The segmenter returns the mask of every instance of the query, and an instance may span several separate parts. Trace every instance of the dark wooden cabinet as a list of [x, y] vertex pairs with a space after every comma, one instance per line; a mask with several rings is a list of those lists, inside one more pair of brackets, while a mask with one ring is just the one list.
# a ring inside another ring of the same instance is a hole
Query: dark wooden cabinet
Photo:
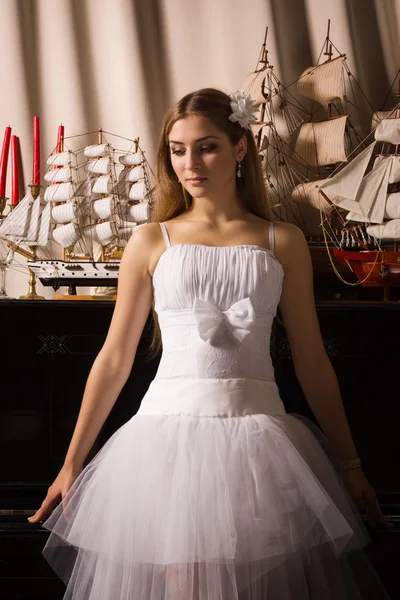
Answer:
[[[114, 306], [113, 302], [49, 301], [1, 301], [0, 306], [1, 341], [0, 348], [0, 511], [0, 600], [58, 600], [65, 589], [42, 558], [41, 552], [47, 537], [47, 531], [27, 523], [25, 511], [38, 508], [50, 484], [60, 469], [75, 423], [89, 370], [106, 337]], [[317, 308], [325, 345], [339, 379], [345, 407], [366, 474], [377, 492], [385, 512], [399, 515], [400, 493], [400, 437], [398, 432], [400, 420], [399, 387], [400, 351], [400, 305], [393, 303], [364, 302], [348, 303], [318, 303]], [[89, 459], [114, 432], [135, 413], [157, 369], [158, 360], [146, 361], [151, 325], [150, 319], [143, 332], [131, 374], [95, 443]], [[295, 377], [288, 344], [282, 329], [277, 322], [271, 344], [277, 381], [287, 410], [313, 417]], [[400, 557], [400, 529], [398, 521], [394, 531], [372, 532], [373, 544], [368, 553], [394, 598], [396, 568]]]

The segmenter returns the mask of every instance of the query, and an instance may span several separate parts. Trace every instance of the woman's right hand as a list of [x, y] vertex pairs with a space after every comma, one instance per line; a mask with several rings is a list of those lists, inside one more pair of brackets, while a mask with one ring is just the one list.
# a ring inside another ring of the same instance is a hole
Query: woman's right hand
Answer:
[[31, 523], [35, 523], [44, 522], [50, 515], [52, 511], [58, 503], [63, 501], [67, 493], [81, 472], [83, 468], [75, 468], [63, 466], [55, 480], [48, 489], [47, 494], [40, 507], [28, 520]]

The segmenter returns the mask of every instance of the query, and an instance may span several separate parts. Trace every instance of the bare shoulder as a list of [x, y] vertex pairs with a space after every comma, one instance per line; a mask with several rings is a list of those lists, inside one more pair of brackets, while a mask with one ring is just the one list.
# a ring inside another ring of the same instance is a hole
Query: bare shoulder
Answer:
[[148, 249], [153, 244], [158, 242], [162, 237], [161, 229], [159, 223], [154, 222], [150, 222], [139, 226], [135, 229], [129, 241], [128, 245], [140, 246]]
[[124, 251], [123, 258], [124, 262], [135, 262], [136, 267], [140, 269], [143, 273], [147, 272], [148, 275], [152, 275], [154, 265], [157, 261], [159, 256], [162, 252], [165, 245], [159, 223], [154, 222], [147, 223], [136, 228], [131, 237]]
[[274, 222], [275, 238], [275, 254], [285, 269], [288, 269], [294, 265], [298, 266], [302, 262], [306, 267], [309, 263], [310, 259], [310, 255], [306, 239], [301, 229], [293, 224], [285, 222]]
[[281, 246], [283, 251], [287, 246], [292, 246], [290, 247], [306, 244], [306, 240], [304, 234], [300, 228], [293, 224], [286, 222], [276, 221], [274, 222], [275, 236], [275, 242]]

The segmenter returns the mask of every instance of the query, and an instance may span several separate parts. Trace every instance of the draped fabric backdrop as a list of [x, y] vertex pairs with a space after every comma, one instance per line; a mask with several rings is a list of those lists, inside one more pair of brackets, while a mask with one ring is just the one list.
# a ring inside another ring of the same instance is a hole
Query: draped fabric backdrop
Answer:
[[[285, 86], [297, 79], [302, 71], [317, 60], [326, 35], [327, 21], [331, 18], [331, 38], [340, 51], [347, 54], [349, 66], [375, 108], [380, 108], [400, 64], [400, 0], [223, 0], [0, 0], [0, 27], [2, 46], [0, 57], [1, 88], [0, 103], [0, 137], [8, 124], [20, 138], [25, 186], [30, 183], [32, 159], [32, 116], [38, 113], [41, 117], [42, 149], [42, 175], [45, 159], [55, 147], [58, 124], [65, 124], [65, 136], [71, 136], [101, 128], [128, 137], [138, 137], [152, 166], [163, 115], [166, 109], [186, 93], [199, 88], [213, 86], [228, 92], [237, 90], [248, 72], [255, 69], [266, 26], [269, 26], [268, 40], [269, 58]], [[28, 291], [28, 274], [11, 268], [8, 275], [8, 293], [16, 297]], [[38, 282], [38, 292], [49, 298], [54, 294], [51, 288], [45, 288]], [[11, 193], [11, 170], [9, 166], [6, 195]], [[26, 263], [21, 256], [16, 256], [18, 263]]]

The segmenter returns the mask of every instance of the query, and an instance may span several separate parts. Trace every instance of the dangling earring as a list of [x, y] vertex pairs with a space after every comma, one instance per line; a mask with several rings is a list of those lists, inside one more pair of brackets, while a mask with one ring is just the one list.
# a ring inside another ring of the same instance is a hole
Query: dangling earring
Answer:
[[241, 170], [241, 163], [239, 160], [238, 162], [237, 177], [240, 178], [241, 178], [242, 175]]

